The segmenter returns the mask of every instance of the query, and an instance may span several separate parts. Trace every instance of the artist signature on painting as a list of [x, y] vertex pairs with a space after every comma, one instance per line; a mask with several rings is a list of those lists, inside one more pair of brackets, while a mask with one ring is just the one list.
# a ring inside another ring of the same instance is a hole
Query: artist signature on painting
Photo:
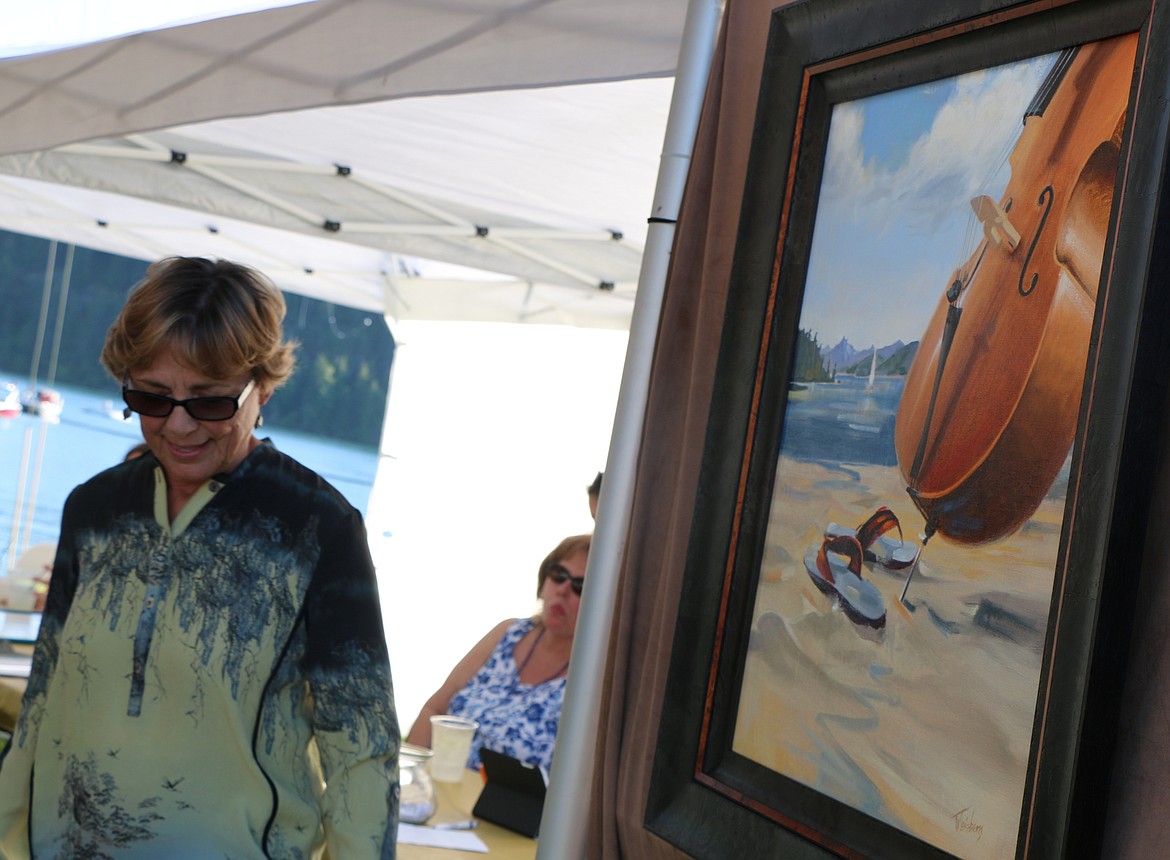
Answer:
[[963, 809], [951, 816], [954, 823], [956, 832], [971, 834], [975, 836], [977, 842], [982, 838], [984, 828], [982, 824], [975, 821], [973, 808], [968, 807]]

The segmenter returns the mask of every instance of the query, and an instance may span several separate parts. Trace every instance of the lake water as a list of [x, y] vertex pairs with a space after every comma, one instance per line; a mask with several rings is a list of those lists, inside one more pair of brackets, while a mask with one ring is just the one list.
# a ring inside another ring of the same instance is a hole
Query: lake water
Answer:
[[[6, 554], [13, 541], [12, 533], [23, 462], [28, 461], [22, 496], [25, 510], [15, 542], [18, 547], [57, 539], [63, 503], [72, 488], [98, 472], [120, 461], [130, 447], [141, 440], [137, 416], [127, 422], [120, 419], [122, 405], [114, 386], [108, 396], [57, 385], [64, 398], [64, 407], [59, 423], [54, 424], [29, 415], [0, 420], [0, 546]], [[276, 446], [326, 479], [365, 514], [379, 457], [376, 451], [329, 439], [280, 429], [266, 424], [258, 436], [271, 438]]]
[[905, 377], [876, 377], [872, 390], [867, 390], [869, 377], [840, 377], [836, 383], [806, 383], [807, 389], [790, 393], [781, 445], [784, 454], [795, 459], [818, 462], [828, 461], [890, 466], [897, 464], [894, 442], [894, 426]]

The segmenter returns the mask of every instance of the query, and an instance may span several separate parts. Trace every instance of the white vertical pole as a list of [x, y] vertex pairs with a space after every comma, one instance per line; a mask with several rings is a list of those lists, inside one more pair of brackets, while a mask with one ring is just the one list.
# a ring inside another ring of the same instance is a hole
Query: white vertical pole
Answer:
[[566, 860], [584, 855], [602, 687], [620, 567], [626, 542], [636, 468], [649, 389], [649, 377], [675, 229], [722, 14], [722, 0], [689, 0], [649, 227], [640, 272], [628, 346], [592, 546], [586, 573], [588, 585], [583, 594], [572, 653], [572, 664], [538, 841], [537, 860]]
[[[31, 483], [27, 500], [24, 503], [24, 532], [20, 547], [21, 553], [30, 547], [37, 502], [37, 498], [47, 439], [47, 432], [50, 419], [40, 415], [41, 419]], [[50, 387], [54, 384], [62, 338], [64, 319], [69, 290], [75, 250], [75, 245], [68, 244], [61, 284], [61, 293], [58, 305], [55, 332], [51, 349], [51, 357], [46, 382]], [[37, 389], [33, 388], [32, 393], [35, 398]], [[53, 255], [55, 259], [55, 241]], [[40, 348], [38, 347], [38, 361]]]
[[50, 365], [45, 380], [50, 387], [54, 385], [62, 339], [65, 314], [69, 293], [75, 250], [75, 245], [71, 243], [67, 247], [66, 257], [61, 282], [56, 323], [51, 353]]
[[[41, 308], [31, 362], [28, 386], [23, 396], [35, 398], [40, 359], [46, 330], [56, 260], [57, 240], [51, 239], [48, 246], [48, 254], [43, 282]], [[26, 483], [30, 469], [30, 454], [34, 430], [30, 425], [26, 430], [14, 505], [10, 540], [8, 545], [5, 572], [11, 571], [20, 550], [19, 539], [25, 516], [25, 501]], [[26, 530], [26, 546], [31, 532], [32, 511], [27, 514], [29, 524]], [[39, 444], [43, 445], [43, 426]]]
[[14, 502], [13, 518], [4, 571], [0, 572], [0, 576], [10, 572], [14, 567], [19, 548], [19, 540], [23, 518], [23, 505], [31, 457], [31, 450], [33, 435], [33, 426], [26, 427]]
[[55, 267], [57, 240], [53, 239], [49, 242], [48, 258], [43, 283], [42, 300], [35, 342], [32, 355], [28, 386], [29, 390], [35, 392], [42, 349], [46, 330], [48, 313]]

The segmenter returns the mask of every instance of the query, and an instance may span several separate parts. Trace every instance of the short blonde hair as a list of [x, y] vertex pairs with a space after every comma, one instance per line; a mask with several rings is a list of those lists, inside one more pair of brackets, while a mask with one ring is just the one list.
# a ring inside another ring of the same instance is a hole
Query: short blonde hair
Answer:
[[133, 288], [115, 322], [109, 327], [101, 355], [102, 364], [121, 383], [131, 371], [151, 365], [164, 350], [171, 350], [179, 362], [219, 380], [250, 373], [262, 390], [274, 390], [293, 374], [295, 343], [283, 341], [282, 321], [287, 311], [283, 295], [267, 277], [255, 269], [229, 261], [190, 257], [170, 257], [151, 264], [144, 279]]
[[585, 534], [564, 538], [542, 562], [539, 569], [537, 594], [539, 598], [546, 580], [556, 566], [566, 558], [580, 551], [588, 554], [591, 544], [591, 535]]

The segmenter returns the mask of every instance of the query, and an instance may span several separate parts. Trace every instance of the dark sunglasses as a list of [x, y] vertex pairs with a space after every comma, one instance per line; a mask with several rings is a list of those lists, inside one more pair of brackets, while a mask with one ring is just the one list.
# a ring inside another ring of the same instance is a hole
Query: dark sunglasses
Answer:
[[233, 417], [254, 388], [255, 381], [251, 379], [238, 396], [206, 396], [177, 400], [164, 395], [133, 389], [124, 384], [122, 395], [128, 410], [150, 417], [161, 418], [169, 416], [175, 407], [182, 406], [191, 418], [200, 421], [224, 421]]
[[570, 572], [562, 565], [557, 565], [549, 572], [548, 577], [556, 584], [562, 584], [567, 581], [571, 583], [571, 587], [574, 593], [579, 596], [582, 592], [585, 578], [572, 576]]

